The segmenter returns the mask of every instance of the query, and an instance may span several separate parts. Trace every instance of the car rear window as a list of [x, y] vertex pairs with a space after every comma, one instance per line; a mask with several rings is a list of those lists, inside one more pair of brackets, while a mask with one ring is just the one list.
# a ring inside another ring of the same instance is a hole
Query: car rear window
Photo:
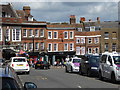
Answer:
[[14, 61], [12, 62], [26, 62], [26, 60], [22, 58], [16, 58], [12, 60]]

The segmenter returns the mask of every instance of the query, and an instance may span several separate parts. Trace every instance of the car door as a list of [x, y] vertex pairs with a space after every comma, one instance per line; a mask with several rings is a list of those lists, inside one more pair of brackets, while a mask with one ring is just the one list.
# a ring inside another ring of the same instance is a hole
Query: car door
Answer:
[[108, 56], [108, 58], [106, 62], [106, 70], [105, 74], [106, 78], [110, 78], [112, 70], [112, 60], [111, 56]]
[[67, 70], [71, 71], [70, 70], [70, 66], [71, 58], [66, 64]]
[[107, 65], [106, 67], [107, 63], [106, 65], [107, 55], [103, 55], [101, 59], [100, 65], [102, 76], [105, 77], [106, 75], [106, 69]]

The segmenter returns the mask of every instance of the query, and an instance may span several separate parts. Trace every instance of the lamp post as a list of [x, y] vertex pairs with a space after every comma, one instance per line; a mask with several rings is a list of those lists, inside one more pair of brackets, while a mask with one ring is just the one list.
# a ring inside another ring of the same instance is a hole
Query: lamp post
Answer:
[[32, 35], [33, 43], [33, 53], [34, 51], [34, 35]]

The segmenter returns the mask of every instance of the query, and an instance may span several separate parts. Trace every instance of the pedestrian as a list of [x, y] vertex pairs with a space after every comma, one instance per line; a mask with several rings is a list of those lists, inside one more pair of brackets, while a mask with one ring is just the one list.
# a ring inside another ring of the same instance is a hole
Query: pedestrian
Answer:
[[56, 67], [57, 66], [57, 62], [55, 60], [53, 66]]

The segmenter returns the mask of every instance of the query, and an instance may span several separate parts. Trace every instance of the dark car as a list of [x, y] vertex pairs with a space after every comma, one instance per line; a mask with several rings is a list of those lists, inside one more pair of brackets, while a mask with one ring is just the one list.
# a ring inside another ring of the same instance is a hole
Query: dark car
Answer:
[[79, 74], [83, 75], [81, 74], [87, 74], [87, 76], [98, 75], [98, 69], [99, 65], [100, 55], [85, 55], [81, 60], [81, 62], [79, 68]]
[[5, 66], [1, 68], [0, 69], [0, 81], [1, 85], [0, 86], [0, 90], [27, 90], [33, 88], [37, 88], [37, 87], [34, 83], [30, 82], [25, 82], [24, 87], [21, 81], [15, 72], [14, 69], [13, 69], [9, 66]]
[[49, 63], [46, 61], [37, 61], [37, 63], [35, 65], [35, 69], [39, 68], [42, 69], [49, 69]]

